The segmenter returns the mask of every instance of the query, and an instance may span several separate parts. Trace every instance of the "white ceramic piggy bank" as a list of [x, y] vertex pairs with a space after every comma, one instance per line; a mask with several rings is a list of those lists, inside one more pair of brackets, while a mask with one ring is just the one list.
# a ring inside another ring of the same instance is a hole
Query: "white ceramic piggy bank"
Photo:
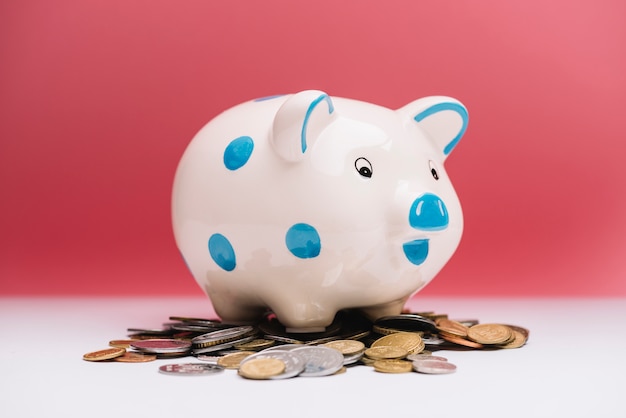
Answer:
[[247, 102], [227, 110], [205, 125], [190, 143], [179, 164], [174, 180], [172, 210], [175, 240], [193, 276], [212, 301], [214, 309], [224, 322], [241, 324], [258, 320], [269, 308], [290, 332], [320, 332], [331, 323], [339, 309], [359, 308], [370, 318], [399, 314], [408, 298], [427, 284], [449, 260], [460, 242], [463, 226], [461, 206], [443, 165], [446, 156], [452, 151], [466, 130], [468, 119], [466, 108], [456, 100], [448, 97], [425, 97], [396, 110], [360, 101], [334, 97], [312, 90], [289, 95], [267, 97]]

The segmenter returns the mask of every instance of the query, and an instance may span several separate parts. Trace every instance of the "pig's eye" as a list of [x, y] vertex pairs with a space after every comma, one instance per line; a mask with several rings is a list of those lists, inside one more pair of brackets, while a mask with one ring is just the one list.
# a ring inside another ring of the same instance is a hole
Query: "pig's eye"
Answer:
[[372, 167], [371, 163], [365, 158], [361, 157], [355, 161], [355, 167], [359, 174], [362, 176], [367, 178], [371, 178], [372, 174]]
[[429, 161], [429, 165], [430, 171], [432, 175], [435, 180], [439, 180], [439, 176], [435, 167], [435, 164], [432, 162], [434, 161]]

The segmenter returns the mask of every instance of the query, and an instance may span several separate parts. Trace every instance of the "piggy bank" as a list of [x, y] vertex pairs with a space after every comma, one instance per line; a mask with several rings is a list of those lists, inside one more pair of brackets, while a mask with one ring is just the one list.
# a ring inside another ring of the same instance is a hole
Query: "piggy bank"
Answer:
[[249, 101], [226, 110], [204, 126], [190, 142], [177, 167], [173, 185], [172, 210], [174, 239], [193, 277], [208, 296], [222, 321], [235, 324], [252, 323], [271, 311], [289, 332], [320, 332], [330, 325], [339, 309], [357, 309], [371, 319], [400, 313], [407, 299], [429, 283], [453, 255], [461, 239], [463, 224], [461, 205], [442, 164], [464, 134], [468, 121], [467, 111], [459, 101], [449, 97], [435, 96], [418, 99], [396, 110], [357, 100], [330, 96], [322, 91], [308, 90], [296, 94], [267, 97]]

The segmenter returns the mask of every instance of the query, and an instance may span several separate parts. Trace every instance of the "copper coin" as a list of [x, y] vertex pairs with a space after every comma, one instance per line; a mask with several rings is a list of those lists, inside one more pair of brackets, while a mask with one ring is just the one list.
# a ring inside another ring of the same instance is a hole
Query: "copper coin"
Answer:
[[482, 344], [466, 339], [457, 336], [449, 335], [440, 335], [443, 340], [459, 345], [471, 348], [480, 349], [485, 348]]
[[436, 321], [437, 327], [439, 331], [465, 338], [468, 333], [468, 327], [464, 325], [459, 322], [445, 318], [443, 318]]
[[124, 355], [127, 349], [121, 348], [114, 347], [116, 348], [109, 348], [88, 353], [83, 355], [83, 359], [89, 361], [99, 361], [108, 360]]

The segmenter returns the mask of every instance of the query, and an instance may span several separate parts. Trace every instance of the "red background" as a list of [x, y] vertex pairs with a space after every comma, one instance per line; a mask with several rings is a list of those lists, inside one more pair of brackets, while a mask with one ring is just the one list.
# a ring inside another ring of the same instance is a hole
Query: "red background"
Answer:
[[178, 159], [199, 128], [225, 108], [252, 98], [313, 88], [394, 108], [422, 96], [440, 94], [455, 96], [467, 106], [470, 116], [469, 130], [446, 164], [464, 208], [466, 229], [458, 251], [441, 273], [422, 293], [433, 295], [594, 295], [599, 296], [626, 295], [626, 139], [624, 122], [626, 117], [626, 1], [419, 1], [194, 1], [120, 0], [92, 1], [4, 0], [0, 6], [0, 294], [107, 295], [172, 295], [201, 294], [175, 248], [170, 219], [170, 191]]

